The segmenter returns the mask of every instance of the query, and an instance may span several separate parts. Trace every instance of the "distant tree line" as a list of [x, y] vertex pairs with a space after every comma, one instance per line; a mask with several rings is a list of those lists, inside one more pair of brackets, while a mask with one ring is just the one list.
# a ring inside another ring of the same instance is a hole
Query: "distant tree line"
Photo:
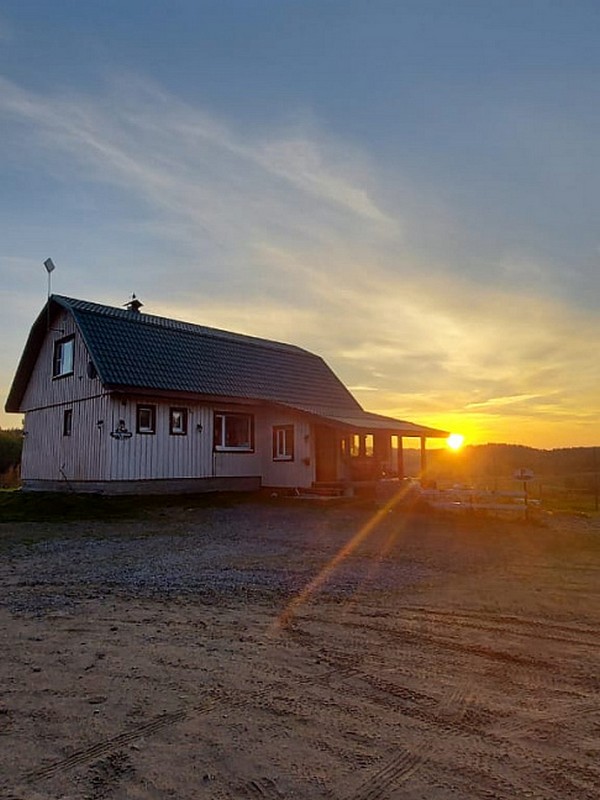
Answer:
[[510, 478], [517, 469], [524, 468], [532, 470], [537, 479], [555, 480], [565, 487], [578, 488], [590, 490], [595, 487], [600, 466], [600, 447], [580, 447], [543, 450], [518, 445], [500, 444], [487, 444], [489, 445], [468, 446], [457, 453], [440, 450], [432, 450], [428, 455], [428, 463], [430, 471], [440, 476], [462, 482], [471, 480], [475, 477], [486, 480], [490, 483], [499, 478]]

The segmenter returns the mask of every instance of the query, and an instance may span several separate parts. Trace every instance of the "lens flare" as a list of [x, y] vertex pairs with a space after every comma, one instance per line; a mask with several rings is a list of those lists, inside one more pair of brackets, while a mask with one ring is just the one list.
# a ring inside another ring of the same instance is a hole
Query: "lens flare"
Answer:
[[462, 434], [452, 433], [446, 440], [448, 447], [453, 450], [457, 450], [461, 448], [463, 444], [464, 440], [464, 436]]

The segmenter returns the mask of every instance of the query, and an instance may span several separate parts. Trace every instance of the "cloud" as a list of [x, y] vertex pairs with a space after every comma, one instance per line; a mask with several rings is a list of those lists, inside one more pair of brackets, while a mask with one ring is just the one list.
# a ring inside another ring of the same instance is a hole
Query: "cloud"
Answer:
[[[32, 159], [68, 189], [109, 187], [127, 213], [109, 217], [105, 248], [95, 249], [94, 258], [70, 274], [72, 288], [90, 299], [115, 303], [115, 292], [134, 285], [149, 311], [300, 344], [323, 355], [369, 409], [446, 427], [444, 417], [475, 421], [483, 428], [509, 418], [521, 426], [502, 438], [514, 440], [527, 436], [527, 419], [591, 420], [598, 416], [598, 370], [590, 344], [600, 342], [600, 327], [596, 316], [523, 286], [516, 278], [525, 271], [540, 282], [546, 271], [542, 260], [517, 261], [504, 254], [480, 266], [485, 281], [419, 249], [409, 226], [418, 214], [424, 231], [429, 224], [433, 238], [449, 234], [451, 215], [440, 214], [437, 203], [429, 220], [422, 196], [407, 215], [380, 200], [386, 195], [367, 156], [311, 127], [275, 125], [263, 132], [243, 132], [207, 111], [192, 107], [141, 81], [123, 81], [105, 96], [39, 95], [0, 79], [0, 114], [25, 130]], [[120, 247], [125, 254], [134, 236], [147, 241], [135, 263], [124, 258], [110, 288], [107, 284], [108, 261]], [[4, 262], [3, 277], [18, 285], [17, 262]], [[79, 235], [90, 242], [92, 226]], [[493, 281], [494, 270], [503, 280]]]

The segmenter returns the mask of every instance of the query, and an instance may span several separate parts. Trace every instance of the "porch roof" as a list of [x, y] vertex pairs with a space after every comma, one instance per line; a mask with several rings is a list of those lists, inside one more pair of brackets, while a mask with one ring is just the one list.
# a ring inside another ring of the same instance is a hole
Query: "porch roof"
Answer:
[[301, 407], [294, 405], [296, 409], [303, 411], [323, 421], [323, 423], [346, 429], [348, 433], [353, 432], [367, 433], [384, 432], [405, 437], [432, 438], [448, 438], [450, 432], [417, 424], [407, 421], [397, 419], [362, 410], [354, 411], [350, 413], [337, 410], [318, 407]]

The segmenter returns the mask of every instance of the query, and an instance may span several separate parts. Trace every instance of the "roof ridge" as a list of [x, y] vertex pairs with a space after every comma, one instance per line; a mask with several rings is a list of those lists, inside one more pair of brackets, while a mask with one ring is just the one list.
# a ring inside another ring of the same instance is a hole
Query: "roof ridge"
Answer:
[[227, 330], [162, 316], [150, 314], [143, 312], [132, 312], [127, 309], [61, 295], [53, 294], [49, 299], [54, 301], [74, 312], [87, 313], [92, 313], [115, 317], [139, 325], [146, 325], [182, 331], [194, 332], [217, 339], [242, 342], [247, 342], [254, 345], [267, 348], [297, 352], [322, 360], [320, 356], [296, 345], [262, 337]]

